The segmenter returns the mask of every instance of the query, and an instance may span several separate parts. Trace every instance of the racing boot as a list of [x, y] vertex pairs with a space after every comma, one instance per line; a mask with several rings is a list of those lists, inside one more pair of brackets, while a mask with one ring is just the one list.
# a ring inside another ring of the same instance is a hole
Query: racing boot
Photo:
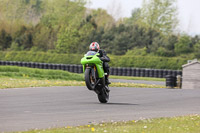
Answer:
[[110, 75], [106, 75], [105, 78], [105, 84], [107, 85], [111, 84], [111, 83], [108, 78], [109, 76]]

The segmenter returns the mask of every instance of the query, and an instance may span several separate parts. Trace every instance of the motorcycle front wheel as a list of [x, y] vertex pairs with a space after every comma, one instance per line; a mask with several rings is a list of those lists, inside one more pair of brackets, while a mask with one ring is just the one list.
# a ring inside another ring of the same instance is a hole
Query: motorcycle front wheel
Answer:
[[93, 79], [92, 74], [92, 69], [86, 69], [85, 72], [85, 81], [86, 85], [89, 90], [94, 90], [95, 88], [96, 79]]

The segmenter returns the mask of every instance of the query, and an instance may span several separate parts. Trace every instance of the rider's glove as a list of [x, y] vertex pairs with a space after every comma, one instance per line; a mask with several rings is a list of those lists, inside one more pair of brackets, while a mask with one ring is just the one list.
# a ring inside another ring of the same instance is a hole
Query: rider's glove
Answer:
[[102, 61], [105, 61], [105, 57], [100, 57], [101, 62]]

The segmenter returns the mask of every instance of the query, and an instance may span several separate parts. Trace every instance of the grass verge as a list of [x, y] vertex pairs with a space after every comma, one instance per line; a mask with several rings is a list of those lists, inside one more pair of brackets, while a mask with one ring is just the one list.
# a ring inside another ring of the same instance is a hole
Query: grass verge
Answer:
[[110, 76], [111, 79], [120, 79], [133, 80], [140, 80], [153, 81], [165, 81], [165, 78], [157, 78], [143, 77], [138, 77], [124, 76]]
[[[11, 88], [15, 88], [34, 87], [42, 87], [61, 86], [85, 86], [83, 74], [79, 74], [71, 73], [66, 71], [58, 70], [51, 70], [31, 68], [12, 66], [0, 66], [0, 89]], [[165, 88], [165, 86], [155, 85], [140, 84], [130, 83], [113, 83], [109, 86], [114, 87], [126, 87], [145, 88]], [[119, 76], [115, 76], [116, 78]]]
[[198, 115], [191, 115], [189, 116], [176, 117], [168, 118], [162, 118], [150, 119], [136, 120], [125, 122], [117, 122], [103, 123], [94, 125], [90, 125], [75, 127], [71, 127], [66, 125], [66, 127], [62, 128], [43, 130], [35, 130], [24, 132], [25, 133], [39, 133], [37, 132], [44, 133], [52, 133], [50, 132], [59, 133], [90, 133], [94, 132], [101, 133], [147, 133], [145, 132], [152, 133], [189, 133], [187, 132], [194, 133], [198, 133], [200, 130], [200, 116]]
[[17, 88], [34, 87], [44, 87], [61, 86], [83, 86], [85, 85], [83, 81], [78, 81], [62, 80], [56, 80], [52, 79], [50, 80], [46, 79], [42, 79], [26, 78], [15, 78], [5, 77], [1, 77], [0, 84], [0, 89], [13, 88]]
[[[58, 79], [73, 80], [82, 81], [84, 80], [83, 75], [84, 74], [78, 74], [67, 72], [68, 71], [56, 70], [41, 69], [33, 68], [21, 67], [13, 66], [0, 66], [0, 76], [17, 77], [27, 77], [31, 78], [50, 79]], [[139, 80], [156, 81], [165, 81], [165, 79], [163, 78], [158, 78], [140, 77], [122, 76], [110, 76], [110, 78], [115, 79], [120, 79], [135, 80]]]
[[14, 78], [18, 77], [21, 78], [28, 78], [45, 79], [53, 79], [70, 80], [83, 81], [84, 79], [82, 75], [74, 73], [66, 72], [68, 71], [56, 70], [43, 69], [31, 68], [24, 67], [10, 66], [0, 66], [0, 77], [4, 76]]
[[[25, 78], [19, 78], [4, 77], [0, 77], [0, 89], [13, 88], [17, 88], [34, 87], [43, 87], [60, 86], [85, 86], [85, 82], [84, 81], [66, 80], [57, 80], [53, 79], [49, 80], [47, 79], [43, 79]], [[126, 87], [143, 88], [165, 88], [165, 86], [155, 85], [140, 84], [128, 83], [113, 83], [109, 86], [112, 87]]]

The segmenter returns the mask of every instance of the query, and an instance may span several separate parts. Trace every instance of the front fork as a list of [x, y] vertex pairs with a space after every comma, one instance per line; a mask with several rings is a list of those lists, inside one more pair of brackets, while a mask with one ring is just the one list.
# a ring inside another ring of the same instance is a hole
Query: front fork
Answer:
[[92, 70], [91, 68], [92, 72], [92, 76], [95, 81], [96, 81], [96, 67], [94, 65]]

